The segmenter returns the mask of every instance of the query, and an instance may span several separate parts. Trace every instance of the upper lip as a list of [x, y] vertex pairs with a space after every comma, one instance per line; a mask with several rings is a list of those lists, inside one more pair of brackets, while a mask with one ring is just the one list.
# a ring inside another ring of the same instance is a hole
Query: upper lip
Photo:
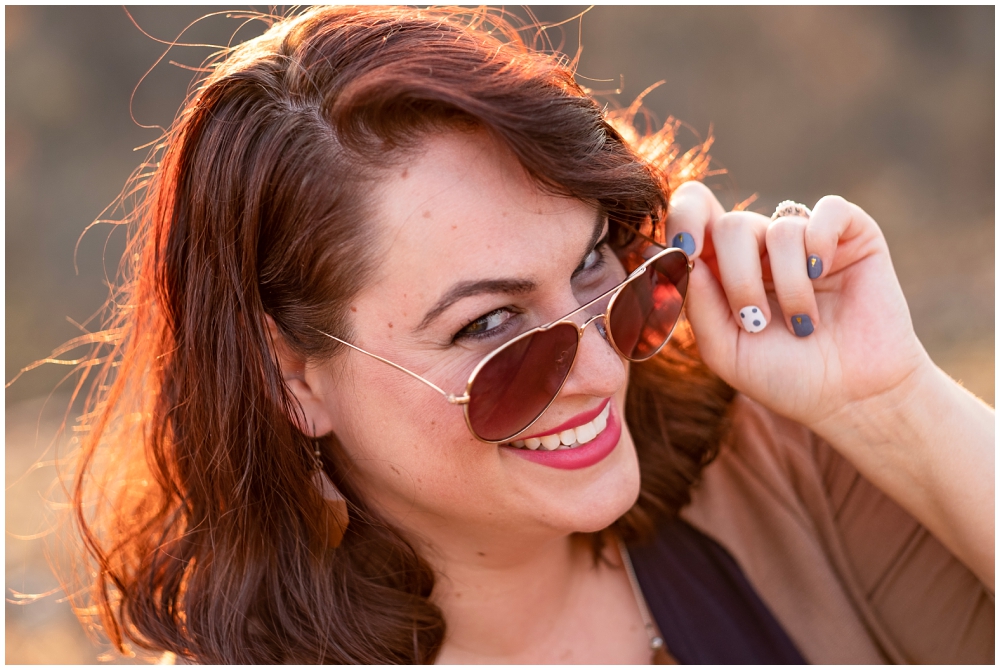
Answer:
[[540, 437], [553, 434], [588, 423], [593, 420], [601, 413], [611, 400], [610, 396], [603, 402], [595, 408], [574, 416], [565, 422], [543, 432], [525, 436], [521, 436], [516, 439], [523, 440]]

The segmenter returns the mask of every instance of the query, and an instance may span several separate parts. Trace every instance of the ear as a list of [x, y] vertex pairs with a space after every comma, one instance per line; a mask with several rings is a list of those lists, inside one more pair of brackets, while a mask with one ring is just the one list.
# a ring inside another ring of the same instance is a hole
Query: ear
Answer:
[[271, 348], [279, 365], [283, 381], [297, 405], [297, 410], [290, 419], [304, 435], [315, 437], [333, 432], [332, 416], [318, 387], [322, 380], [320, 371], [307, 369], [305, 358], [296, 353], [288, 345], [275, 323], [269, 315], [265, 315], [266, 326], [268, 330]]

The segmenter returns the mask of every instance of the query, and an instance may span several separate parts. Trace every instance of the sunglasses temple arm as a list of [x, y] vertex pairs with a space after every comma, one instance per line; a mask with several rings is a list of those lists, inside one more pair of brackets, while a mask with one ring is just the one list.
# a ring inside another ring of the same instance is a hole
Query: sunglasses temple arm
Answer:
[[319, 330], [315, 329], [320, 333], [342, 344], [363, 354], [380, 361], [408, 375], [432, 388], [446, 398], [447, 401], [452, 404], [464, 404], [467, 400], [467, 396], [458, 397], [448, 393], [428, 380], [405, 368], [395, 363], [341, 339]]

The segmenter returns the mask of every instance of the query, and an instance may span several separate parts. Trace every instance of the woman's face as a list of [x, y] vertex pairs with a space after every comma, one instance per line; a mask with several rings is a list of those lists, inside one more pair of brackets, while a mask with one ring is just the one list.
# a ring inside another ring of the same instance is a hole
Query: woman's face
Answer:
[[[626, 277], [623, 269], [603, 240], [607, 222], [594, 206], [540, 192], [513, 157], [480, 132], [435, 135], [380, 184], [374, 221], [380, 228], [381, 250], [375, 277], [350, 305], [354, 344], [412, 370], [450, 393], [462, 395], [470, 372], [484, 356], [519, 333], [560, 318]], [[547, 452], [479, 442], [467, 429], [462, 409], [419, 381], [371, 357], [349, 349], [308, 373], [322, 408], [314, 419], [317, 431], [334, 430], [352, 462], [351, 475], [367, 499], [402, 528], [434, 542], [445, 535], [483, 544], [512, 533], [544, 534], [594, 531], [608, 526], [634, 503], [639, 491], [639, 469], [631, 437], [622, 419], [628, 367], [601, 335], [595, 324], [585, 329], [575, 366], [556, 400], [524, 435], [540, 435], [586, 423], [610, 398], [610, 417], [602, 433], [579, 449]], [[589, 315], [582, 313], [571, 318], [582, 324]]]

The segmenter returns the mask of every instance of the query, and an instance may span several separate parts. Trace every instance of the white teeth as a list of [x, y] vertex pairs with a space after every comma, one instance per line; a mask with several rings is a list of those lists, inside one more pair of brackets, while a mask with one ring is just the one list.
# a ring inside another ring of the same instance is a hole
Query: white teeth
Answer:
[[532, 450], [542, 449], [550, 451], [560, 449], [574, 448], [590, 442], [606, 429], [610, 412], [610, 403], [608, 403], [598, 416], [589, 423], [556, 433], [512, 442], [511, 446], [517, 448], [526, 448]]
[[594, 421], [595, 435], [601, 433], [606, 427], [610, 409], [610, 402]]
[[576, 429], [576, 437], [579, 444], [585, 444], [594, 439], [597, 434], [595, 427], [592, 422], [579, 427]]
[[556, 450], [561, 444], [559, 434], [551, 434], [540, 437], [541, 447], [547, 450]]

